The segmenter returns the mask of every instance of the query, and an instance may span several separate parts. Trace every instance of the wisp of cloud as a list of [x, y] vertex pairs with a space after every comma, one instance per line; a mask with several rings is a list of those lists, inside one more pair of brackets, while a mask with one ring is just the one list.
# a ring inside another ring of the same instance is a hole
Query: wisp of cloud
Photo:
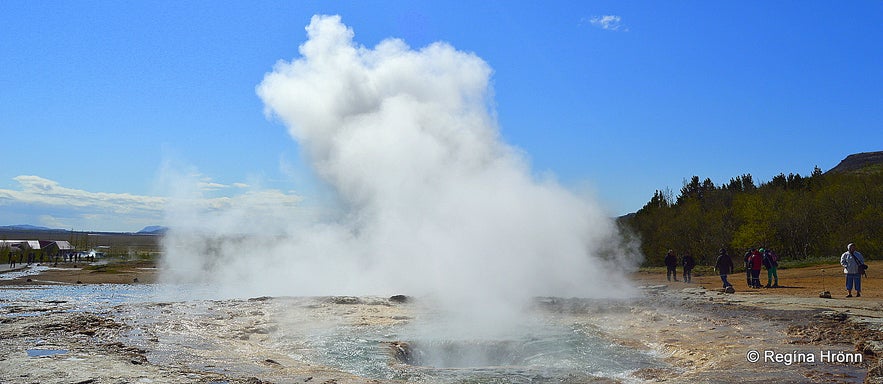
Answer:
[[335, 215], [312, 214], [310, 220], [242, 207], [205, 218], [196, 210], [178, 207], [165, 243], [164, 277], [173, 280], [195, 277], [241, 295], [386, 295], [399, 293], [432, 298], [474, 320], [489, 312], [489, 325], [535, 296], [613, 297], [629, 293], [625, 272], [637, 264], [638, 252], [623, 241], [614, 222], [597, 202], [572, 193], [553, 180], [535, 177], [523, 153], [501, 140], [492, 105], [490, 86], [491, 67], [474, 54], [459, 51], [447, 43], [435, 43], [415, 51], [398, 39], [388, 39], [369, 49], [354, 43], [354, 31], [342, 23], [340, 16], [314, 16], [307, 28], [308, 40], [299, 47], [299, 58], [278, 63], [256, 88], [268, 115], [284, 123], [318, 176], [336, 196]]

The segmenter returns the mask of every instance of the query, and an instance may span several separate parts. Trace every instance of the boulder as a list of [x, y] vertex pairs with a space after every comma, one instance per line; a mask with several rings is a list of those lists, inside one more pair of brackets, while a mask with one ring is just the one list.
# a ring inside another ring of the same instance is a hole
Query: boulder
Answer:
[[410, 301], [409, 297], [405, 295], [394, 295], [389, 298], [390, 303], [391, 302], [398, 303], [406, 303]]

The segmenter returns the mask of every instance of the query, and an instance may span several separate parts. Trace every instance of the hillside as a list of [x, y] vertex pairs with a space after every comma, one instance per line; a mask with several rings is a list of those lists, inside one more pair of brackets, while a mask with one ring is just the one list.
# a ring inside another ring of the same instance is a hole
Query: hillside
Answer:
[[883, 151], [878, 151], [876, 152], [868, 152], [849, 155], [836, 166], [827, 172], [825, 173], [846, 173], [859, 171], [864, 172], [871, 171], [876, 172], [883, 171]]

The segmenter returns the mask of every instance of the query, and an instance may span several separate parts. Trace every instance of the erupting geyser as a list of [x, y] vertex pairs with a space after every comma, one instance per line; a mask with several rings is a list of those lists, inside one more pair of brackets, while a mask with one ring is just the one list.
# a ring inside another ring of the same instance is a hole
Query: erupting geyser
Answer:
[[[320, 179], [335, 193], [340, 206], [329, 210], [345, 213], [332, 220], [290, 220], [283, 226], [259, 227], [279, 220], [260, 220], [246, 207], [202, 219], [195, 209], [191, 215], [172, 214], [166, 243], [165, 276], [173, 280], [197, 277], [238, 295], [406, 294], [433, 298], [473, 322], [495, 328], [534, 296], [614, 297], [629, 294], [623, 272], [636, 264], [637, 250], [623, 242], [611, 217], [595, 202], [575, 195], [552, 180], [535, 178], [523, 154], [501, 141], [494, 115], [489, 84], [491, 68], [476, 55], [459, 51], [447, 43], [436, 43], [415, 51], [398, 39], [387, 39], [371, 49], [353, 43], [354, 31], [342, 24], [339, 16], [314, 16], [307, 30], [308, 40], [299, 47], [300, 57], [277, 63], [256, 89], [269, 115], [283, 121]], [[249, 224], [236, 224], [246, 216]], [[254, 236], [255, 231], [274, 236]]]

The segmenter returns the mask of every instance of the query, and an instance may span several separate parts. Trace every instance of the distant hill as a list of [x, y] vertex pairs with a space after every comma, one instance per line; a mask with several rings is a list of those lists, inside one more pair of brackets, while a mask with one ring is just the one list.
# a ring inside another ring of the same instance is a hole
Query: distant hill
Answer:
[[55, 233], [59, 232], [72, 233], [84, 233], [110, 235], [125, 235], [129, 234], [142, 235], [162, 235], [166, 233], [169, 228], [162, 226], [148, 226], [137, 232], [111, 232], [95, 231], [77, 232], [66, 229], [60, 229], [24, 224], [20, 224], [18, 225], [12, 225], [0, 226], [0, 232], [9, 233], [31, 234], [36, 235], [30, 237], [39, 237], [39, 234], [44, 232]]
[[137, 234], [165, 234], [168, 230], [168, 228], [163, 226], [148, 226], [137, 232]]
[[0, 226], [0, 230], [13, 231], [66, 231], [63, 229], [56, 229], [45, 227], [30, 225], [23, 224], [21, 225], [14, 225]]
[[836, 166], [827, 172], [825, 173], [834, 173], [875, 172], [883, 171], [883, 151], [879, 151], [875, 152], [868, 152], [849, 155]]

